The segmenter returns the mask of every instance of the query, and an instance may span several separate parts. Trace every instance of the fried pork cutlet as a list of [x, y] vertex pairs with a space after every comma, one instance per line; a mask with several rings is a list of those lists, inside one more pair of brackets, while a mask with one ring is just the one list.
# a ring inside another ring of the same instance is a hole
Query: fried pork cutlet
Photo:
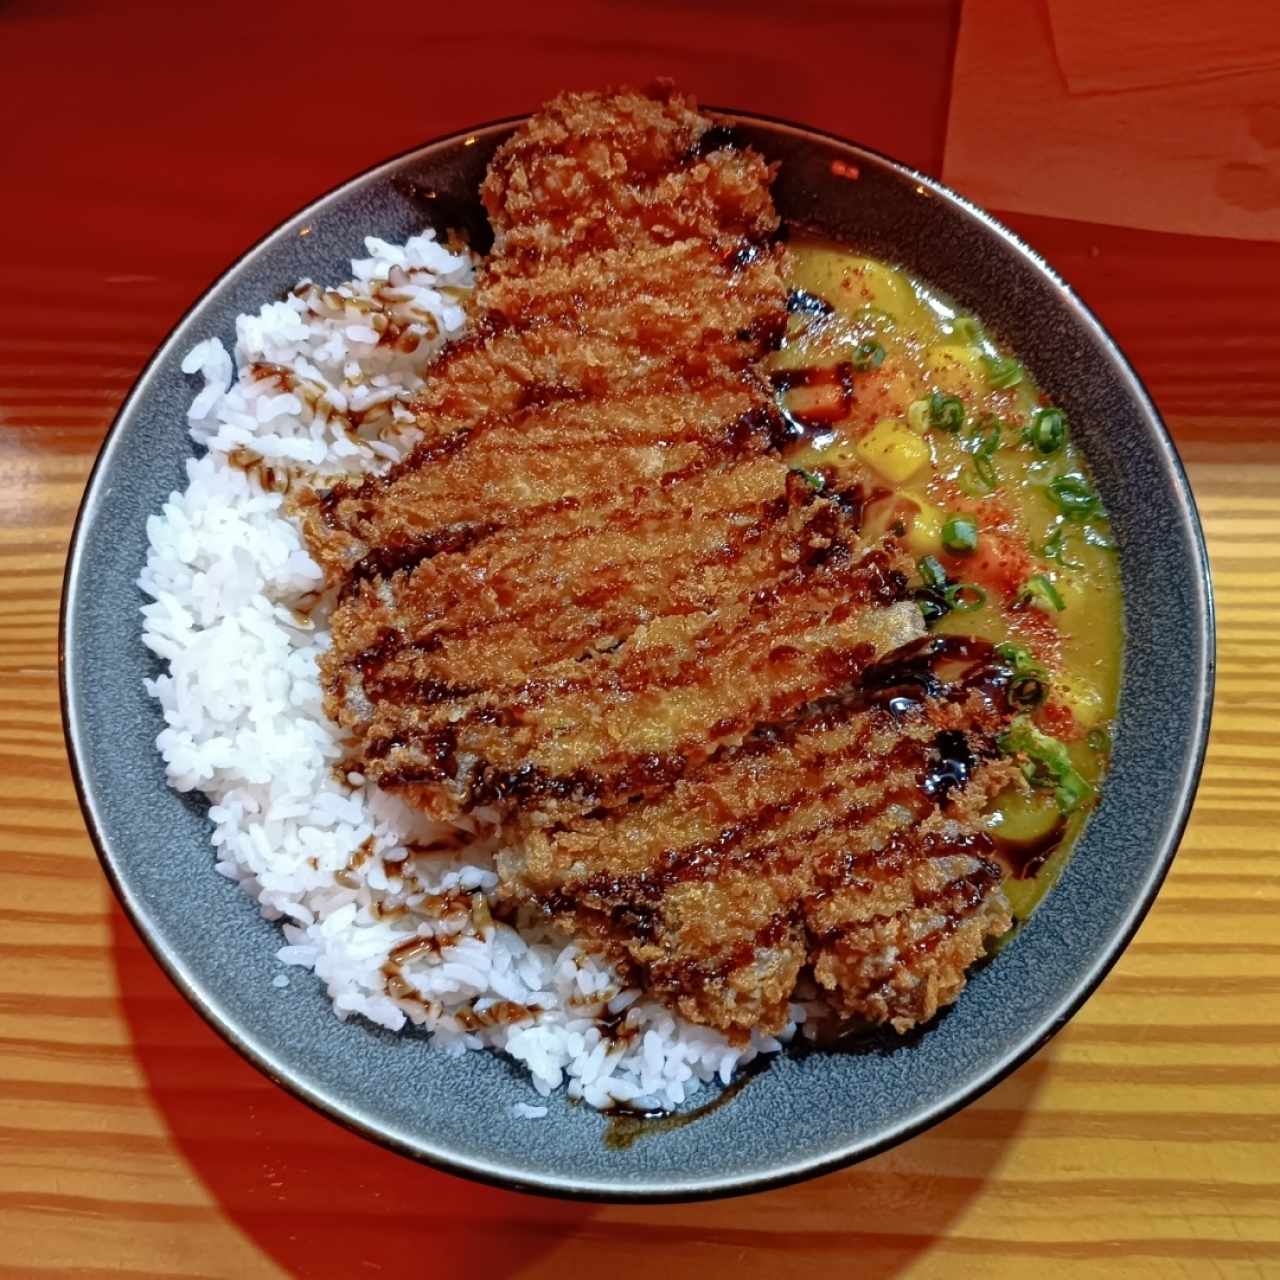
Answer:
[[[779, 1030], [788, 1020], [788, 1002], [806, 965], [838, 1014], [849, 1019], [904, 1030], [927, 1019], [959, 993], [966, 969], [1011, 922], [989, 838], [976, 827], [974, 815], [988, 794], [1012, 782], [1008, 763], [983, 763], [1004, 716], [971, 688], [973, 674], [940, 703], [921, 706], [918, 683], [850, 701], [754, 738], [682, 778], [660, 798], [533, 833], [502, 856], [505, 891], [514, 901], [530, 897], [563, 926], [600, 941], [632, 978], [672, 1001], [688, 1018], [730, 1031]], [[938, 726], [967, 722], [969, 731]], [[910, 662], [893, 668], [912, 676]]]
[[[861, 515], [874, 487], [866, 476], [821, 493], [781, 457], [791, 433], [758, 366], [786, 329], [787, 263], [765, 163], [675, 94], [566, 94], [522, 127], [494, 156], [482, 190], [496, 242], [476, 281], [474, 335], [447, 348], [430, 371], [416, 406], [422, 441], [386, 475], [339, 483], [298, 503], [310, 547], [340, 595], [321, 672], [329, 712], [349, 733], [357, 767], [440, 818], [494, 806], [513, 840], [501, 867], [509, 900], [536, 903], [699, 1021], [734, 1032], [781, 1026], [800, 970], [810, 971], [842, 1013], [905, 1028], [954, 997], [986, 938], [1009, 925], [996, 871], [970, 811], [996, 767], [976, 765], [987, 732], [955, 698], [900, 716], [866, 700], [885, 657], [921, 637], [921, 617], [907, 590], [909, 563], [891, 539], [865, 537]], [[940, 732], [963, 744], [976, 773], [963, 793], [928, 790]]]
[[727, 146], [683, 100], [571, 94], [555, 103], [495, 155], [483, 191], [497, 238], [477, 284], [478, 334], [451, 347], [432, 370], [418, 407], [425, 439], [388, 475], [337, 486], [305, 507], [309, 539], [334, 580], [346, 583], [324, 672], [331, 713], [355, 736], [364, 773], [445, 817], [483, 801], [544, 821], [656, 791], [717, 748], [852, 682], [863, 665], [919, 632], [899, 552], [862, 543], [860, 492], [817, 496], [778, 456], [789, 431], [755, 365], [776, 343], [786, 322], [785, 255], [769, 193], [770, 169], [754, 152]]
[[[321, 501], [301, 507], [308, 539], [334, 582], [372, 551], [381, 567], [408, 563], [486, 536], [490, 526], [524, 518], [576, 524], [584, 506], [626, 498], [631, 484], [672, 480], [707, 463], [704, 455], [776, 447], [782, 423], [752, 365], [778, 342], [786, 323], [785, 249], [775, 241], [780, 224], [769, 194], [771, 171], [756, 153], [736, 148], [699, 153], [713, 126], [683, 102], [626, 95], [565, 95], [498, 150], [483, 190], [496, 238], [476, 288], [477, 334], [445, 351], [416, 406], [425, 439], [390, 476], [336, 485]], [[539, 467], [552, 473], [552, 493], [531, 480]], [[775, 458], [780, 491], [786, 470]]]
[[[691, 387], [663, 368], [649, 385], [635, 384], [597, 393], [588, 386], [521, 410], [503, 408], [482, 420], [444, 432], [421, 444], [388, 475], [348, 487], [339, 483], [311, 512], [313, 540], [342, 573], [362, 577], [408, 568], [443, 551], [464, 552], [476, 547], [476, 562], [483, 563], [491, 548], [479, 545], [496, 536], [550, 540], [640, 504], [671, 509], [680, 499], [679, 486], [765, 453], [782, 427], [759, 393], [736, 377]], [[786, 469], [775, 457], [767, 459], [776, 496], [786, 483]], [[448, 377], [447, 363], [437, 376]]]
[[[403, 649], [404, 632], [389, 631], [357, 657], [360, 686], [346, 691], [346, 715], [362, 718], [364, 772], [384, 786], [413, 786], [422, 805], [439, 813], [441, 787], [447, 802], [514, 804], [548, 817], [609, 806], [660, 788], [724, 744], [739, 740], [759, 723], [781, 719], [827, 691], [849, 687], [871, 660], [919, 632], [919, 615], [913, 603], [877, 608], [898, 598], [903, 577], [878, 549], [860, 558], [813, 564], [813, 556], [752, 592], [748, 582], [712, 610], [671, 611], [640, 624], [615, 652], [542, 663], [534, 674], [494, 672], [488, 681], [460, 682], [464, 668], [445, 639], [435, 652], [431, 638]], [[472, 671], [491, 671], [534, 634], [527, 631], [512, 647], [473, 654]], [[626, 600], [634, 615], [644, 608]], [[537, 636], [544, 653], [548, 636]], [[449, 683], [432, 673], [449, 672]]]

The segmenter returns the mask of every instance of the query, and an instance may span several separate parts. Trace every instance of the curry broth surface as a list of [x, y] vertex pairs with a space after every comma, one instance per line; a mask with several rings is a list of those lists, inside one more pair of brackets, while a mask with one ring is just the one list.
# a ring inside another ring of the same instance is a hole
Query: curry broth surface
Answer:
[[[961, 594], [960, 606], [930, 624], [937, 633], [972, 635], [1025, 647], [1041, 671], [1044, 701], [1029, 713], [1035, 726], [1063, 743], [1075, 768], [1094, 792], [1066, 816], [1045, 789], [1004, 797], [986, 820], [998, 846], [1040, 850], [1026, 865], [1009, 858], [1005, 888], [1015, 915], [1024, 919], [1059, 873], [1093, 806], [1105, 766], [1121, 671], [1123, 636], [1119, 571], [1104, 512], [1092, 493], [1087, 466], [1066, 428], [1064, 442], [1050, 452], [1054, 422], [1036, 414], [1051, 407], [1030, 375], [971, 318], [917, 277], [829, 242], [797, 237], [793, 242], [795, 305], [783, 346], [770, 362], [782, 404], [800, 430], [788, 460], [820, 484], [855, 473], [874, 488], [865, 519], [872, 529], [894, 526], [914, 556], [933, 559], [950, 581], [978, 588]], [[949, 517], [972, 519], [978, 536], [973, 550], [952, 550], [942, 538]], [[954, 397], [964, 409], [963, 424], [935, 422], [938, 397]], [[1022, 590], [1029, 579], [1040, 577], [1050, 585], [1028, 601]]]

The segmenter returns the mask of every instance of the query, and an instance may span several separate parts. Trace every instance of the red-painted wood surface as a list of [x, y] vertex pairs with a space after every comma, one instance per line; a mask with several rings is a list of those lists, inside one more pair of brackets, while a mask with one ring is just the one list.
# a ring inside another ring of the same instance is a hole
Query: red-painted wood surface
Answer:
[[113, 412], [151, 349], [212, 276], [280, 218], [353, 172], [435, 134], [532, 107], [559, 88], [671, 76], [704, 97], [835, 129], [936, 173], [941, 164], [957, 6], [941, 2], [595, 0], [514, 5], [92, 4], [79, 0], [0, 5], [0, 633], [0, 1276], [272, 1276], [455, 1275], [552, 1277], [604, 1269], [610, 1276], [967, 1276], [1280, 1276], [1277, 875], [1277, 538], [1280, 534], [1279, 248], [1020, 217], [1011, 220], [1083, 293], [1129, 351], [1170, 419], [1203, 504], [1219, 588], [1222, 669], [1214, 742], [1197, 812], [1172, 878], [1133, 947], [1080, 1017], [1047, 1050], [970, 1109], [903, 1147], [853, 1170], [751, 1199], [699, 1206], [628, 1208], [564, 1205], [483, 1188], [415, 1166], [349, 1135], [273, 1088], [212, 1034], [162, 977], [113, 903], [82, 827], [63, 755], [56, 692], [56, 616], [62, 561], [81, 486]]

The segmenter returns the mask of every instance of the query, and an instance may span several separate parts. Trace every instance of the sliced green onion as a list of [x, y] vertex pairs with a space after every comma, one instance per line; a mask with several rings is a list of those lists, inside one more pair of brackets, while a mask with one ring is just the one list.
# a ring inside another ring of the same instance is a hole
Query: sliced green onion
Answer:
[[790, 472], [799, 476], [816, 492], [821, 492], [825, 487], [825, 480], [822, 475], [799, 467], [790, 467]]
[[1072, 473], [1058, 477], [1051, 481], [1048, 487], [1049, 496], [1062, 512], [1070, 518], [1083, 519], [1098, 512], [1100, 508], [1099, 500], [1088, 480], [1084, 476]]
[[1103, 533], [1092, 525], [1086, 525], [1083, 530], [1083, 536], [1086, 542], [1093, 546], [1107, 550], [1116, 550], [1115, 540], [1109, 535]]
[[991, 493], [999, 487], [999, 477], [994, 465], [989, 456], [979, 455], [972, 460], [972, 469], [979, 483], [981, 493]]
[[1039, 550], [1032, 544], [1032, 550], [1046, 559], [1056, 563], [1065, 568], [1078, 568], [1082, 567], [1079, 562], [1067, 559], [1065, 541], [1066, 528], [1062, 523], [1058, 523]]
[[1029, 443], [1041, 454], [1050, 455], [1061, 449], [1065, 443], [1067, 434], [1067, 426], [1065, 414], [1055, 407], [1036, 410], [1024, 434]]
[[927, 397], [911, 402], [907, 411], [907, 421], [911, 428], [918, 433], [924, 433], [931, 424], [930, 419], [930, 402]]
[[993, 414], [984, 414], [965, 437], [961, 446], [973, 456], [971, 479], [967, 474], [961, 477], [961, 488], [975, 496], [984, 496], [999, 488], [999, 477], [992, 459], [1001, 446], [1003, 429], [1005, 425], [999, 417]]
[[1046, 539], [1041, 550], [1041, 555], [1046, 559], [1062, 564], [1065, 551], [1063, 544], [1065, 529], [1060, 523]]
[[986, 369], [988, 385], [996, 390], [1014, 386], [1021, 382], [1023, 377], [1023, 369], [1019, 362], [1011, 358], [996, 356], [984, 355], [982, 359]]
[[1065, 601], [1057, 589], [1045, 574], [1036, 574], [1026, 581], [1018, 598], [1020, 603], [1027, 604], [1045, 611], [1055, 611], [1060, 612], [1065, 609]]
[[1063, 743], [1039, 730], [1027, 716], [1017, 716], [1007, 731], [997, 739], [998, 748], [1007, 755], [1020, 755], [1027, 758], [1022, 771], [1032, 786], [1044, 789], [1053, 788], [1059, 809], [1064, 815], [1073, 812], [1092, 795], [1092, 789], [1075, 768]]
[[852, 358], [852, 363], [855, 370], [859, 372], [867, 372], [877, 369], [884, 361], [886, 352], [884, 347], [877, 339], [866, 339], [855, 347]]
[[1015, 678], [1010, 684], [1007, 692], [1008, 700], [1012, 706], [1025, 709], [1031, 709], [1040, 705], [1046, 697], [1046, 685], [1037, 675], [1024, 675]]
[[1038, 663], [1029, 649], [1013, 642], [1004, 642], [995, 646], [995, 654], [1011, 668], [1015, 676], [1042, 676], [1044, 672], [1043, 667]]
[[981, 328], [977, 319], [971, 316], [958, 316], [951, 323], [951, 334], [962, 341], [971, 343], [976, 341], [981, 336]]
[[1110, 749], [1110, 736], [1106, 729], [1096, 728], [1089, 731], [1086, 737], [1086, 742], [1089, 747], [1096, 752], [1104, 752]]
[[944, 588], [947, 584], [947, 574], [935, 557], [931, 556], [926, 556], [917, 561], [917, 570], [922, 581], [929, 588]]
[[963, 425], [965, 420], [965, 409], [962, 401], [954, 396], [934, 391], [928, 399], [929, 422], [933, 426], [949, 432], [958, 432]]
[[944, 546], [954, 552], [970, 552], [976, 549], [979, 539], [977, 522], [973, 517], [966, 515], [951, 515], [944, 523], [941, 536]]
[[967, 582], [948, 586], [944, 592], [944, 598], [950, 609], [958, 613], [968, 613], [978, 610], [986, 603], [987, 597], [986, 592], [979, 586]]
[[1055, 798], [1061, 813], [1068, 814], [1072, 813], [1091, 797], [1093, 793], [1090, 784], [1073, 767], [1059, 777], [1055, 790]]
[[997, 419], [992, 422], [989, 430], [978, 440], [973, 450], [976, 457], [991, 458], [1000, 448], [1002, 440], [1001, 435], [1002, 423]]
[[983, 414], [976, 423], [973, 430], [966, 438], [965, 449], [976, 456], [989, 458], [993, 456], [1001, 446], [1004, 423], [996, 414]]
[[1033, 660], [1030, 650], [1025, 647], [1014, 642], [1001, 642], [994, 647], [994, 653], [1017, 673], [1030, 669], [1029, 665]]

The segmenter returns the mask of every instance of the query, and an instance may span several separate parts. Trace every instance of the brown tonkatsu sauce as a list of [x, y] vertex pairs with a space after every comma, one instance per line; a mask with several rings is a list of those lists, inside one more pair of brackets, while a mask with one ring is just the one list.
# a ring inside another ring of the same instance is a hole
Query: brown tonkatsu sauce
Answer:
[[709, 1101], [686, 1111], [675, 1112], [658, 1109], [641, 1109], [628, 1104], [616, 1104], [609, 1110], [603, 1140], [605, 1146], [614, 1150], [628, 1150], [640, 1139], [677, 1131], [716, 1112], [737, 1097], [753, 1077], [767, 1065], [768, 1057], [760, 1056], [742, 1068], [732, 1082]]

